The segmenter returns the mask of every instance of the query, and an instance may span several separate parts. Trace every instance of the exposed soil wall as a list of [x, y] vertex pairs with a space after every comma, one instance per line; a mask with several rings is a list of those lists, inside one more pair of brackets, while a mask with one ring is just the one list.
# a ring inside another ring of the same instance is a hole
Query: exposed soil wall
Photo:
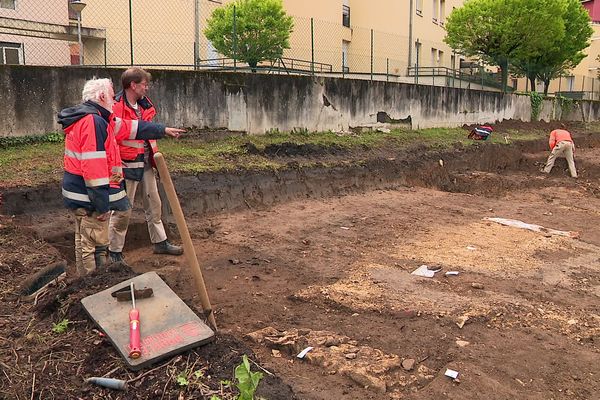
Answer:
[[[461, 191], [460, 186], [454, 175], [469, 170], [487, 171], [535, 169], [535, 165], [527, 158], [526, 153], [546, 151], [547, 144], [545, 140], [541, 140], [507, 146], [484, 143], [480, 145], [465, 147], [459, 146], [445, 151], [429, 150], [422, 146], [416, 146], [398, 154], [392, 154], [363, 161], [353, 161], [336, 167], [320, 166], [303, 168], [290, 156], [287, 169], [276, 171], [248, 171], [228, 173], [205, 173], [194, 176], [178, 176], [174, 178], [182, 206], [186, 212], [208, 214], [261, 205], [270, 205], [295, 199], [329, 197], [370, 190], [389, 188], [401, 185], [413, 185], [439, 188], [448, 191]], [[59, 184], [45, 187], [16, 189], [4, 193], [0, 213], [8, 215], [37, 212], [63, 207]], [[578, 139], [578, 145], [584, 147], [595, 146], [599, 141], [591, 137]], [[272, 145], [267, 151], [282, 160], [288, 159], [276, 154], [285, 154], [285, 150], [278, 152]], [[322, 149], [312, 149], [318, 153]]]

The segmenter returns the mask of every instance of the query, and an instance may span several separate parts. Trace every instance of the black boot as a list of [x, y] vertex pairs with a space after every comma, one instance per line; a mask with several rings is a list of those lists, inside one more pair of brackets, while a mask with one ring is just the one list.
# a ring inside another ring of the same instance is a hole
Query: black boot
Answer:
[[95, 248], [95, 251], [94, 256], [95, 260], [96, 268], [99, 269], [105, 266], [108, 262], [108, 247], [106, 246], [100, 246]]
[[157, 243], [154, 244], [154, 253], [157, 254], [182, 255], [183, 251], [182, 247], [174, 245], [168, 242], [168, 240], [164, 240], [164, 241]]
[[111, 263], [119, 263], [125, 266], [128, 266], [122, 253], [123, 252], [114, 252], [109, 250], [109, 258]]

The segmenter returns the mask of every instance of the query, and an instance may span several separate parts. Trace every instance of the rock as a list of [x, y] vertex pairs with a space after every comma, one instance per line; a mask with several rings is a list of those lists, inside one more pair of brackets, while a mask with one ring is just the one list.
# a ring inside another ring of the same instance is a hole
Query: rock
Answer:
[[242, 262], [238, 259], [229, 259], [229, 262], [234, 265], [240, 264]]
[[345, 353], [345, 358], [349, 360], [351, 360], [356, 359], [357, 355], [356, 353], [347, 353], [346, 355]]
[[277, 358], [281, 358], [281, 352], [279, 350], [273, 349], [271, 351], [273, 357]]
[[327, 340], [327, 338], [325, 337], [321, 337], [316, 339], [316, 344], [320, 346], [324, 346]]
[[332, 336], [328, 336], [325, 341], [324, 346], [328, 347], [340, 345], [340, 341], [339, 339]]
[[385, 393], [387, 389], [385, 381], [374, 376], [369, 373], [363, 368], [349, 367], [339, 368], [339, 373], [343, 375], [348, 377], [358, 384], [364, 387], [369, 387], [369, 388], [381, 393]]
[[418, 375], [421, 379], [432, 380], [435, 378], [435, 371], [422, 364], [417, 368], [417, 371]]
[[407, 371], [411, 371], [414, 369], [415, 361], [414, 359], [406, 359], [402, 361], [402, 368]]
[[484, 285], [481, 283], [473, 282], [472, 284], [471, 282], [471, 287], [475, 288], [476, 289], [484, 289]]
[[262, 343], [265, 337], [270, 336], [274, 336], [283, 335], [278, 330], [272, 327], [267, 327], [260, 330], [247, 334], [246, 336], [252, 340], [258, 343]]
[[460, 316], [456, 324], [461, 330], [467, 321], [468, 321], [469, 317], [467, 316]]
[[465, 347], [469, 345], [470, 343], [468, 341], [458, 340], [457, 339], [456, 344], [460, 347]]

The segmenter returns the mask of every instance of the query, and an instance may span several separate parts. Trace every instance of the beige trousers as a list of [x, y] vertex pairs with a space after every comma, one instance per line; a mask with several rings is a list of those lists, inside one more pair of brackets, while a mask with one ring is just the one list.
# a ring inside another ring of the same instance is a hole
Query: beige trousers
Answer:
[[571, 177], [577, 178], [577, 173], [574, 161], [574, 154], [573, 156], [574, 144], [569, 141], [562, 141], [556, 144], [549, 157], [543, 170], [546, 173], [550, 173], [554, 165], [556, 158], [562, 156], [566, 158], [568, 165]]
[[166, 233], [161, 218], [161, 203], [155, 173], [153, 168], [146, 168], [141, 182], [125, 179], [126, 192], [132, 207], [126, 211], [113, 211], [110, 218], [109, 231], [109, 240], [110, 238], [109, 250], [113, 252], [122, 252], [125, 243], [125, 239], [134, 203], [134, 200], [138, 185], [141, 183], [143, 192], [143, 207], [151, 241], [153, 243], [158, 243], [167, 239]]
[[83, 276], [93, 272], [96, 268], [95, 252], [97, 247], [105, 247], [109, 245], [108, 234], [108, 221], [100, 221], [96, 218], [99, 214], [93, 212], [90, 216], [85, 209], [80, 208], [75, 210], [76, 223], [75, 228], [75, 253], [76, 271], [78, 276]]

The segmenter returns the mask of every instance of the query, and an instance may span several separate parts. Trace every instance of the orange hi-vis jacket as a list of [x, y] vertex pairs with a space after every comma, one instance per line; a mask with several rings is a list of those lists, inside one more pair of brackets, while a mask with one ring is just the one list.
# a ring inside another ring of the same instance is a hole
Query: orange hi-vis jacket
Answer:
[[573, 141], [570, 133], [567, 131], [563, 129], [556, 129], [551, 132], [549, 140], [549, 145], [552, 151], [556, 145], [558, 143], [562, 141], [568, 141], [573, 143]]
[[[133, 139], [127, 135], [121, 135], [117, 134], [116, 137], [119, 148], [120, 154], [124, 164], [124, 172], [125, 178], [138, 181], [142, 180], [144, 168], [144, 140], [137, 140]], [[146, 96], [137, 102], [142, 117], [140, 119], [128, 102], [124, 91], [120, 91], [115, 97], [116, 102], [113, 107], [113, 113], [118, 117], [124, 120], [136, 120], [151, 121], [156, 114], [156, 110], [152, 102]], [[158, 148], [156, 140], [147, 140], [150, 151], [150, 155], [149, 159], [152, 166], [155, 166], [153, 156], [158, 150]]]
[[97, 103], [88, 101], [80, 105], [64, 109], [58, 114], [58, 121], [63, 127], [65, 134], [64, 172], [62, 192], [65, 205], [69, 209], [84, 208], [91, 212], [105, 213], [110, 210], [127, 210], [130, 206], [124, 187], [124, 181], [111, 180], [111, 176], [115, 174], [122, 175], [123, 167], [115, 137], [115, 133], [141, 139], [154, 139], [164, 136], [164, 125], [141, 121], [123, 120], [117, 118]]

